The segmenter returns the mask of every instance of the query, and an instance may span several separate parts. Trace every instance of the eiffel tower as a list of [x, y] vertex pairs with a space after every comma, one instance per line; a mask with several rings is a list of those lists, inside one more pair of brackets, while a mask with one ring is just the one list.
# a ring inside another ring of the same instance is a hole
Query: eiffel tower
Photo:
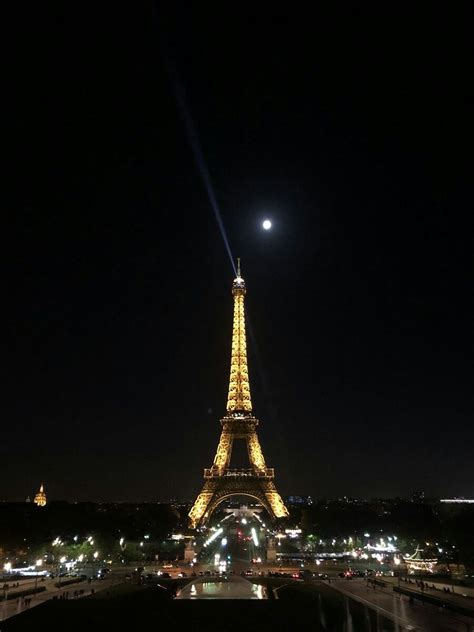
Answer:
[[[215, 458], [212, 467], [204, 469], [204, 485], [188, 515], [193, 528], [206, 523], [219, 504], [231, 496], [243, 495], [253, 497], [266, 509], [272, 519], [285, 517], [289, 515], [280, 495], [277, 491], [274, 482], [274, 468], [267, 468], [257, 435], [256, 429], [259, 422], [252, 414], [252, 407], [247, 362], [244, 303], [246, 291], [245, 280], [241, 277], [240, 259], [238, 259], [237, 275], [233, 282], [232, 289], [234, 304], [230, 377], [226, 415], [221, 420], [222, 430]], [[233, 442], [238, 439], [246, 441], [250, 467], [246, 469], [230, 469]]]

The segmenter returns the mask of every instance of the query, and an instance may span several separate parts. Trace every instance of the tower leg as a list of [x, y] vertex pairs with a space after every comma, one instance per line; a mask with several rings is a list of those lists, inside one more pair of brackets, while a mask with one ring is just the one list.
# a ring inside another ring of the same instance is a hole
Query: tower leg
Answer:
[[204, 485], [188, 515], [191, 524], [191, 528], [196, 528], [197, 525], [207, 517], [209, 506], [215, 493], [215, 483], [211, 481], [205, 481]]
[[214, 459], [213, 468], [217, 468], [219, 472], [222, 472], [224, 469], [229, 467], [231, 458], [233, 442], [233, 435], [227, 431], [223, 430], [221, 434], [216, 454]]
[[289, 512], [284, 503], [273, 482], [270, 482], [267, 487], [265, 492], [265, 496], [269, 505], [271, 506], [273, 513], [276, 518], [284, 518], [289, 516]]
[[248, 454], [250, 463], [256, 470], [263, 471], [266, 469], [266, 465], [258, 438], [257, 433], [255, 432], [251, 432], [246, 435], [246, 437]]

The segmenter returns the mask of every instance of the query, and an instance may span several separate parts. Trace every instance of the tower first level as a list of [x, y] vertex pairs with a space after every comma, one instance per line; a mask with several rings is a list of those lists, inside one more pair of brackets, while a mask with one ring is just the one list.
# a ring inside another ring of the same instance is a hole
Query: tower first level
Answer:
[[[213, 465], [204, 470], [204, 485], [189, 514], [192, 528], [206, 523], [219, 504], [231, 496], [250, 496], [262, 504], [272, 518], [283, 518], [288, 516], [288, 512], [275, 486], [273, 468], [267, 468], [256, 430], [259, 421], [252, 415], [252, 407], [247, 360], [244, 301], [246, 290], [245, 282], [241, 276], [239, 263], [236, 277], [233, 282], [232, 291], [234, 303], [230, 374], [226, 416], [221, 419], [222, 430]], [[234, 469], [230, 467], [233, 445], [235, 440], [245, 440], [247, 448], [249, 467], [245, 469]]]

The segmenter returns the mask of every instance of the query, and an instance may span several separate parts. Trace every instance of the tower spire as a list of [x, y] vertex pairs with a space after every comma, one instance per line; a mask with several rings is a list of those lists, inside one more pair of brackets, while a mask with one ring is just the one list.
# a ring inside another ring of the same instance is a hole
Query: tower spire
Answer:
[[237, 276], [234, 280], [232, 288], [232, 292], [234, 300], [232, 345], [230, 375], [227, 408], [227, 412], [243, 412], [250, 413], [252, 409], [247, 362], [245, 322], [244, 299], [246, 292], [245, 282], [241, 276], [240, 261], [240, 257], [237, 260]]

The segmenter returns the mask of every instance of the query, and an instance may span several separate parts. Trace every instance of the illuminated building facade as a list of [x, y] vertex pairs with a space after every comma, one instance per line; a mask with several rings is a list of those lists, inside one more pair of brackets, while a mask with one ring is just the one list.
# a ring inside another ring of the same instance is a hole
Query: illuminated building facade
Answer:
[[[272, 518], [288, 517], [288, 511], [274, 484], [274, 468], [267, 468], [256, 431], [258, 421], [252, 414], [252, 406], [247, 361], [244, 302], [246, 287], [240, 271], [240, 260], [238, 260], [237, 275], [233, 282], [232, 291], [234, 303], [231, 363], [227, 407], [227, 413], [221, 420], [222, 431], [212, 467], [204, 469], [204, 485], [189, 514], [191, 526], [195, 527], [206, 523], [219, 504], [231, 496], [243, 495], [252, 497], [264, 506]], [[231, 469], [230, 464], [234, 439], [246, 440], [250, 469]]]
[[418, 572], [428, 572], [433, 573], [438, 562], [437, 558], [424, 558], [422, 554], [423, 550], [417, 547], [413, 555], [404, 557], [403, 559], [406, 565], [409, 574], [414, 574]]
[[35, 495], [34, 499], [34, 503], [38, 506], [42, 507], [46, 505], [47, 501], [46, 495], [45, 493], [43, 484], [41, 484], [40, 488], [37, 494]]

